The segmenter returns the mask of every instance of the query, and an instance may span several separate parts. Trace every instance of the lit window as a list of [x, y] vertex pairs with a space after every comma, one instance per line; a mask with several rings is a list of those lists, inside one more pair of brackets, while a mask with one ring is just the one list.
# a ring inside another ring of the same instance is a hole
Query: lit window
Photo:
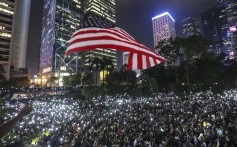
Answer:
[[6, 33], [0, 33], [0, 36], [7, 37], [9, 37], [10, 39], [11, 35], [12, 34]]
[[5, 30], [5, 27], [4, 26], [0, 26], [1, 31], [2, 30]]
[[14, 13], [12, 11], [2, 8], [0, 8], [0, 11], [11, 14], [13, 15]]
[[8, 7], [8, 4], [4, 3], [5, 2], [0, 2], [0, 5], [7, 7]]

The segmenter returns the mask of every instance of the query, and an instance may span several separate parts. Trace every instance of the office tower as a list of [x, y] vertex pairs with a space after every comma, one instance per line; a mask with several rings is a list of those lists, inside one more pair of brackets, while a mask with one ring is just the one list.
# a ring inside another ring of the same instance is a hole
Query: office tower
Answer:
[[229, 54], [229, 58], [233, 59], [237, 55], [235, 55], [237, 51], [237, 30], [237, 0], [222, 0], [220, 1], [219, 2], [219, 6], [225, 6], [226, 15], [228, 23], [229, 30], [228, 31], [226, 36], [225, 49], [225, 53]]
[[99, 1], [83, 0], [44, 0], [44, 10], [43, 15], [42, 30], [40, 58], [40, 67], [39, 72], [40, 76], [48, 78], [53, 75], [50, 73], [56, 73], [52, 76], [60, 77], [59, 81], [61, 81], [63, 76], [67, 76], [74, 73], [87, 71], [87, 65], [85, 59], [90, 58], [97, 56], [106, 56], [111, 57], [116, 64], [116, 50], [97, 49], [96, 51], [79, 52], [75, 53], [65, 56], [65, 52], [67, 47], [67, 44], [70, 39], [72, 34], [78, 29], [80, 28], [80, 25], [84, 19], [90, 15], [96, 15], [102, 17], [111, 22], [115, 24], [115, 0], [103, 0]]
[[158, 43], [162, 41], [168, 41], [171, 37], [174, 38], [176, 37], [175, 26], [175, 21], [172, 17], [168, 12], [166, 12], [152, 18], [153, 31], [154, 47], [157, 47]]
[[1, 1], [0, 4], [0, 63], [1, 69], [0, 74], [2, 74], [8, 79], [9, 79], [10, 73], [10, 53], [11, 47], [13, 26], [14, 14], [15, 1], [9, 0], [5, 0], [7, 1]]
[[89, 14], [87, 13], [98, 15], [108, 20], [113, 23], [116, 23], [115, 6], [115, 0], [85, 0], [85, 14]]
[[[83, 53], [73, 53], [65, 57], [65, 53], [67, 46], [67, 44], [70, 39], [72, 34], [79, 28], [80, 24], [83, 19], [83, 0], [44, 0], [43, 16], [42, 25], [41, 50], [40, 48], [40, 63], [39, 76], [43, 77], [48, 78], [52, 76], [60, 77], [59, 81], [61, 81], [63, 76], [66, 76], [79, 71], [82, 70], [84, 65], [81, 60]], [[55, 73], [55, 76], [50, 74]]]
[[[29, 26], [28, 35], [27, 48], [26, 63], [26, 67], [31, 73], [31, 78], [35, 77], [39, 71], [39, 57], [41, 42], [41, 34], [43, 10], [43, 5], [44, 1], [43, 0], [37, 1], [32, 0], [31, 3]], [[33, 54], [35, 58], [31, 58]], [[31, 83], [33, 83], [32, 81]]]
[[183, 37], [188, 37], [192, 35], [200, 35], [200, 28], [199, 23], [195, 18], [188, 16], [190, 17], [187, 17], [181, 21], [182, 25], [182, 31]]
[[[84, 12], [86, 16], [95, 15], [103, 18], [113, 24], [116, 24], [115, 5], [115, 0], [85, 0], [85, 7]], [[89, 52], [91, 53], [89, 54], [90, 58], [93, 57], [98, 57], [102, 58], [104, 56], [109, 58], [112, 59], [115, 66], [115, 69], [117, 69], [121, 68], [122, 64], [119, 64], [120, 63], [122, 62], [122, 55], [121, 51], [117, 51], [113, 49], [108, 49], [110, 50], [104, 49], [97, 49]], [[119, 65], [117, 65], [118, 62]]]
[[[18, 69], [22, 68], [26, 68], [26, 60], [27, 46], [28, 38], [29, 20], [30, 16], [31, 0], [17, 0], [16, 3], [14, 23], [13, 33], [12, 40], [11, 59], [11, 77], [19, 77], [20, 73], [21, 74]], [[27, 74], [27, 72], [23, 73], [26, 74]]]
[[228, 28], [225, 6], [219, 6], [221, 7], [217, 7], [202, 13], [201, 14], [202, 25], [203, 35], [210, 38], [212, 41], [213, 42], [209, 49], [211, 51], [218, 54], [222, 52], [224, 47], [224, 42]]
[[13, 70], [17, 70], [20, 68], [25, 68], [26, 49], [27, 47], [26, 46], [28, 38], [28, 30], [29, 20], [30, 8], [31, 0], [23, 0], [19, 1], [13, 0], [3, 0], [5, 1], [0, 1], [0, 63], [3, 75], [8, 79], [10, 78], [10, 71]]

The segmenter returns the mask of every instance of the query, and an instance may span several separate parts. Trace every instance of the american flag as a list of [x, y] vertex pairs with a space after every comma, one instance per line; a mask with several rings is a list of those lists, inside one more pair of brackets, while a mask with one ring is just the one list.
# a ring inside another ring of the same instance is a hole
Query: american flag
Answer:
[[71, 53], [76, 52], [91, 50], [99, 48], [110, 49], [114, 49], [123, 51], [130, 52], [128, 63], [128, 70], [146, 69], [154, 66], [166, 60], [154, 51], [149, 49], [143, 45], [137, 42], [134, 38], [121, 28], [116, 27], [108, 21], [98, 16], [89, 16], [81, 25], [80, 29], [74, 32], [69, 42], [68, 47], [65, 54], [67, 55]]

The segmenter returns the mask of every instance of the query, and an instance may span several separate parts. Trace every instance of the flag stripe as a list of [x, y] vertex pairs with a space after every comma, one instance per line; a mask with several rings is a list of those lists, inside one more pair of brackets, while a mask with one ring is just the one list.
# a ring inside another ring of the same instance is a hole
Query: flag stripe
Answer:
[[146, 56], [147, 69], [148, 68], [152, 67], [151, 66], [149, 58], [149, 56]]
[[160, 61], [156, 59], [156, 61], [155, 59], [156, 64], [160, 64], [161, 62]]
[[155, 65], [154, 61], [152, 57], [149, 57], [151, 67], [155, 66]]
[[134, 53], [130, 53], [128, 61], [129, 65], [128, 63], [127, 68], [130, 70], [132, 70], [133, 61], [133, 57]]
[[144, 55], [142, 55], [142, 59], [143, 63], [142, 62], [143, 66], [143, 69], [146, 69], [147, 67], [146, 56]]
[[123, 39], [127, 39], [125, 40], [130, 41], [136, 43], [138, 43], [135, 40], [131, 38], [126, 35], [123, 34], [125, 33], [120, 33], [119, 30], [111, 29], [99, 29], [85, 28], [87, 29], [83, 29], [79, 31], [75, 34], [73, 36], [71, 40], [70, 41], [70, 42], [74, 40], [74, 38], [78, 38], [76, 36], [86, 37], [87, 36], [83, 36], [81, 35], [88, 34], [95, 35], [99, 35], [99, 33], [105, 33], [113, 35], [115, 35], [120, 38]]
[[[101, 28], [86, 28], [82, 29], [78, 31], [76, 32], [78, 33], [74, 33], [73, 38], [77, 36], [78, 35], [93, 33], [93, 35], [97, 35], [99, 33], [103, 33], [101, 32], [117, 35], [119, 37], [123, 38], [127, 40], [138, 44], [144, 48], [148, 50], [149, 50], [148, 48], [143, 45], [139, 43], [133, 38], [123, 30], [119, 28], [114, 28], [110, 29], [112, 28], [107, 29]], [[155, 53], [156, 54], [154, 51], [150, 50], [150, 51]], [[120, 32], [122, 31], [123, 33]]]
[[[114, 49], [131, 52], [130, 53], [128, 63], [128, 68], [129, 70], [138, 69], [144, 69], [149, 68], [156, 65], [161, 62], [165, 61], [165, 59], [164, 58], [153, 51], [149, 49], [145, 46], [139, 43], [131, 36], [125, 31], [123, 29], [117, 28], [105, 28], [91, 27], [89, 28], [83, 28], [77, 31], [73, 34], [71, 39], [69, 42], [68, 47], [65, 54], [69, 54], [74, 52], [85, 51], [86, 51], [98, 48]], [[83, 25], [87, 27], [93, 25], [100, 26], [102, 22], [96, 22], [95, 20], [91, 19], [89, 21]], [[103, 24], [104, 26], [107, 24]]]
[[138, 69], [138, 62], [136, 61], [138, 61], [137, 57], [138, 59], [138, 54], [134, 53], [136, 54], [133, 54], [133, 59], [132, 66], [132, 70]]
[[129, 43], [133, 45], [135, 45], [142, 48], [147, 49], [145, 48], [141, 45], [137, 43], [132, 42], [117, 36], [112, 34], [104, 33], [99, 33], [95, 35], [91, 33], [87, 34], [86, 34], [74, 37], [71, 41], [70, 40], [69, 46], [75, 43], [89, 40], [115, 40], [124, 42]]
[[[73, 37], [74, 36], [80, 35], [88, 33], [90, 33], [88, 34], [92, 33], [91, 35], [97, 36], [98, 35], [103, 35], [98, 32], [106, 32], [108, 33], [107, 36], [110, 32], [111, 34], [111, 30], [113, 29], [106, 29], [108, 30], [101, 28], [84, 28], [86, 29], [81, 29], [81, 31], [77, 31], [77, 33], [74, 33]], [[136, 43], [136, 45], [143, 48], [151, 53], [155, 56], [159, 55], [153, 51], [150, 50], [143, 45], [138, 43], [135, 41], [129, 40], [128, 43], [129, 41], [132, 45], [132, 41], [134, 43]], [[123, 39], [123, 37], [117, 33], [112, 32], [113, 36], [114, 35], [116, 35], [117, 34], [120, 39]], [[76, 41], [74, 42], [74, 38], [72, 38], [70, 42], [73, 42], [68, 44], [70, 45], [69, 46], [73, 43], [75, 43]], [[166, 60], [162, 57], [161, 56], [159, 57], [164, 59], [162, 60]], [[87, 36], [83, 36], [81, 37], [85, 37]], [[88, 40], [90, 39], [92, 38], [88, 38]], [[67, 50], [66, 53], [67, 55]], [[78, 41], [80, 41], [79, 39]], [[75, 35], [76, 34], [78, 35]]]
[[139, 69], [143, 69], [142, 58], [142, 54], [138, 54], [137, 57], [137, 64], [138, 62], [137, 68]]
[[[150, 51], [142, 48], [139, 48], [138, 46], [124, 42], [115, 40], [87, 40], [89, 41], [78, 42], [73, 44], [69, 46], [68, 46], [66, 54], [69, 54], [73, 52], [69, 50], [73, 50], [77, 48], [81, 48], [85, 47], [84, 50], [89, 50], [95, 47], [95, 46], [99, 46], [96, 48], [106, 48], [106, 47], [115, 49], [119, 49], [124, 51], [128, 50], [130, 52], [138, 52], [142, 53], [146, 55], [149, 55], [156, 58], [160, 58], [159, 59], [164, 61], [163, 57], [154, 55], [153, 52], [148, 52]], [[112, 47], [108, 47], [109, 46], [110, 46]], [[81, 51], [83, 51], [82, 49]]]

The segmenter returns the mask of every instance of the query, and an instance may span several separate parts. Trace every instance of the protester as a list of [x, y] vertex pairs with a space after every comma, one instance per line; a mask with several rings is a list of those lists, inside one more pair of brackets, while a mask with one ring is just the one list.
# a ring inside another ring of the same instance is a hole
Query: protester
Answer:
[[28, 105], [25, 105], [19, 112], [18, 114], [9, 121], [4, 124], [0, 126], [0, 138], [1, 138], [11, 131], [23, 117], [27, 116], [32, 111], [32, 107]]
[[[125, 94], [115, 96], [95, 97], [89, 102], [85, 102], [71, 98], [67, 98], [63, 95], [59, 96], [43, 96], [34, 101], [33, 105], [34, 111], [23, 119], [11, 133], [3, 139], [4, 143], [8, 141], [19, 141], [26, 145], [30, 144], [40, 146], [81, 146], [85, 147], [98, 146], [121, 146], [130, 147], [134, 146], [139, 147], [178, 146], [236, 146], [237, 137], [237, 90], [233, 90], [225, 91], [222, 95], [218, 94], [214, 94], [210, 91], [196, 93], [184, 94], [181, 98], [173, 93], [160, 93], [153, 97], [146, 98], [144, 97], [132, 98]], [[21, 105], [21, 100], [12, 102], [8, 101], [4, 107], [9, 108], [11, 112], [3, 119], [7, 120], [14, 116], [18, 107]]]

